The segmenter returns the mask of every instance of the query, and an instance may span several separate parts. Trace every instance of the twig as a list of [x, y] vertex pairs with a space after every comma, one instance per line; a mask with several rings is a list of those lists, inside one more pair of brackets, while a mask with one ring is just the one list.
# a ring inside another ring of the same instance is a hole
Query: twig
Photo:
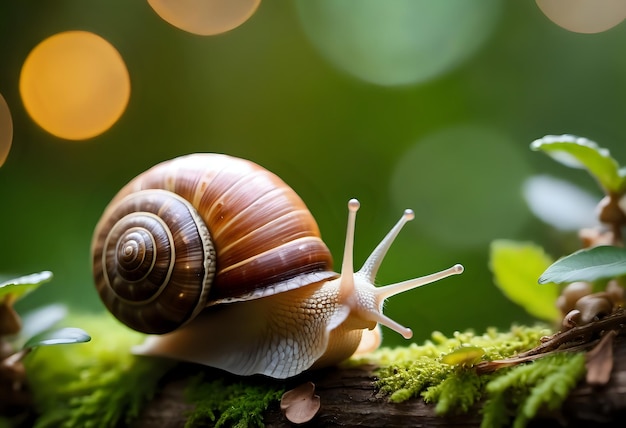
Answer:
[[567, 330], [559, 332], [543, 339], [541, 344], [530, 350], [505, 359], [481, 362], [475, 366], [476, 370], [480, 373], [487, 373], [524, 362], [529, 361], [557, 352], [569, 352], [586, 350], [595, 346], [602, 338], [606, 332], [615, 332], [610, 335], [620, 335], [626, 333], [626, 311], [622, 308], [609, 315], [599, 320]]

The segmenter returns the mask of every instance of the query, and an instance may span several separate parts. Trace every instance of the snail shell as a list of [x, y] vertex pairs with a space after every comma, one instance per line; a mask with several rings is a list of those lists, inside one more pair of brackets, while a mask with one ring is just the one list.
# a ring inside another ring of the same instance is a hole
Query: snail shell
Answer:
[[132, 352], [200, 363], [241, 375], [262, 374], [278, 378], [290, 377], [308, 369], [333, 365], [356, 353], [378, 348], [381, 338], [379, 325], [384, 325], [409, 339], [413, 332], [382, 313], [384, 301], [390, 297], [463, 271], [461, 264], [433, 274], [381, 287], [374, 286], [376, 274], [388, 249], [404, 224], [414, 217], [409, 209], [377, 246], [359, 271], [353, 271], [353, 244], [358, 200], [348, 202], [348, 223], [341, 274], [332, 272], [332, 259], [313, 218], [300, 198], [277, 176], [249, 161], [218, 154], [194, 154], [158, 164], [129, 182], [110, 203], [96, 227], [92, 243], [93, 271], [97, 289], [106, 307], [122, 322], [139, 331], [160, 334], [150, 336]]
[[332, 256], [320, 236], [319, 228], [301, 198], [276, 175], [249, 161], [220, 154], [192, 154], [159, 164], [136, 177], [120, 190], [108, 206], [96, 227], [92, 243], [93, 268], [96, 287], [105, 306], [121, 321], [136, 330], [148, 333], [165, 333], [175, 329], [192, 319], [206, 307], [220, 303], [255, 299], [337, 276], [332, 270]]

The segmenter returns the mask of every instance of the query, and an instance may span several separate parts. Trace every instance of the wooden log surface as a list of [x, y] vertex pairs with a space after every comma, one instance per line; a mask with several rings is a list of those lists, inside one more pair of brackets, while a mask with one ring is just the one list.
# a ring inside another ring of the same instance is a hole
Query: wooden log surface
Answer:
[[[316, 394], [321, 397], [321, 409], [312, 421], [301, 426], [310, 427], [356, 426], [365, 427], [479, 427], [481, 421], [480, 404], [468, 413], [446, 416], [439, 416], [435, 414], [433, 405], [426, 404], [418, 397], [402, 403], [390, 403], [384, 398], [376, 397], [374, 366], [362, 366], [353, 368], [331, 369], [303, 374], [292, 381], [294, 386], [310, 380], [316, 385]], [[566, 426], [571, 427], [626, 426], [626, 338], [620, 337], [615, 340], [613, 372], [609, 383], [601, 387], [592, 387], [583, 382], [574, 389], [559, 411], [542, 414], [531, 426], [552, 427]], [[184, 400], [184, 390], [191, 375], [199, 370], [208, 370], [197, 366], [186, 366], [165, 378], [161, 389], [144, 410], [138, 423], [138, 427], [176, 428], [184, 426], [187, 412], [193, 407]], [[265, 413], [265, 423], [267, 427], [284, 427], [295, 426], [286, 421], [276, 404]], [[215, 376], [223, 376], [221, 372], [215, 371]]]

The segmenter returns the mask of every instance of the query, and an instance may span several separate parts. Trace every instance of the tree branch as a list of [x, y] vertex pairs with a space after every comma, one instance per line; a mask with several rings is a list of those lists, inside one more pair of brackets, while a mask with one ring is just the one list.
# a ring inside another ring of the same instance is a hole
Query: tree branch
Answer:
[[[369, 427], [418, 427], [431, 426], [454, 427], [479, 427], [481, 421], [480, 404], [466, 414], [447, 416], [436, 416], [434, 406], [425, 403], [418, 397], [402, 403], [389, 403], [386, 398], [377, 397], [373, 382], [375, 367], [370, 365], [353, 368], [338, 368], [304, 374], [291, 381], [294, 387], [309, 380], [316, 384], [316, 394], [321, 397], [321, 408], [315, 419], [303, 426], [310, 427], [354, 426]], [[545, 412], [535, 422], [537, 426], [609, 426], [626, 420], [626, 337], [617, 337], [614, 346], [614, 366], [610, 382], [602, 387], [593, 387], [584, 383], [575, 388], [558, 412]], [[225, 376], [222, 372], [191, 365], [182, 368], [168, 376], [159, 392], [143, 411], [138, 427], [176, 428], [184, 426], [186, 413], [193, 407], [184, 401], [184, 390], [191, 376], [201, 370], [208, 370], [218, 376]], [[287, 427], [292, 425], [287, 422], [276, 405], [266, 412], [265, 423], [267, 427]]]

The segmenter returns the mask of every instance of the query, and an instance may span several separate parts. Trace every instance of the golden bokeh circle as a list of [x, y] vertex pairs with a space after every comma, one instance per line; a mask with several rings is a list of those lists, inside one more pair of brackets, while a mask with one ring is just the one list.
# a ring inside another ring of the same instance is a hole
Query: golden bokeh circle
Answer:
[[130, 95], [130, 79], [124, 60], [116, 49], [105, 39], [93, 33], [85, 31], [66, 31], [49, 37], [37, 45], [29, 54], [22, 67], [19, 84], [20, 93], [26, 110], [33, 120], [45, 130], [58, 137], [71, 140], [83, 140], [99, 135], [111, 127], [122, 115], [128, 103]]
[[13, 126], [12, 119], [8, 104], [2, 95], [0, 93], [0, 168], [5, 163], [11, 148], [13, 136]]
[[161, 18], [175, 27], [194, 34], [206, 36], [220, 34], [236, 28], [248, 20], [255, 12], [262, 0], [148, 0], [149, 4]]

